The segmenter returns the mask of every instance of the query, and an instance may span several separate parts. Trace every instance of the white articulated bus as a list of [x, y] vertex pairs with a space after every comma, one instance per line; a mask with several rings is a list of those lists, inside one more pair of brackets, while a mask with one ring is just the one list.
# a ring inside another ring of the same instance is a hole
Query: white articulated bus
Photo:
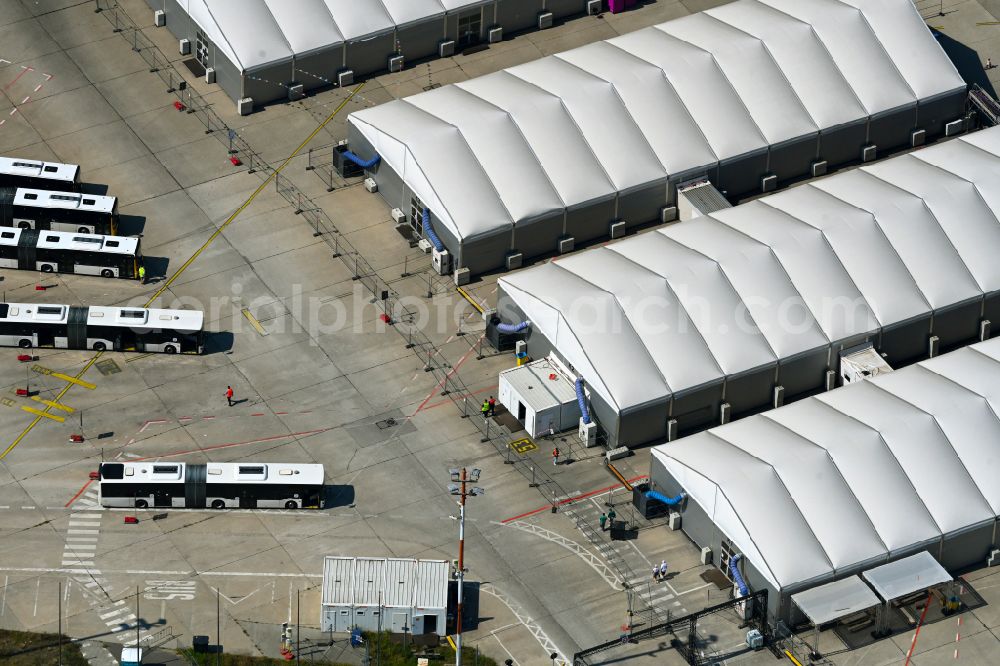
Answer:
[[104, 196], [23, 188], [0, 188], [0, 226], [29, 229], [71, 231], [82, 233], [112, 235], [117, 234], [118, 222], [117, 198], [110, 196]]
[[0, 345], [26, 348], [46, 347], [78, 349], [199, 354], [204, 351], [203, 311], [150, 309], [129, 307], [77, 306], [48, 304], [0, 303]]
[[139, 266], [142, 260], [139, 239], [134, 237], [120, 237], [29, 229], [0, 229], [0, 268], [10, 268], [55, 273], [73, 273], [115, 278], [137, 279]]
[[80, 188], [79, 165], [54, 163], [18, 158], [0, 157], [0, 187], [21, 187], [78, 192]]
[[324, 468], [322, 464], [266, 463], [245, 462], [196, 464], [179, 462], [144, 462], [102, 463], [99, 470], [100, 484], [99, 490], [100, 504], [106, 507], [146, 508], [153, 507], [196, 508], [245, 508], [324, 509]]

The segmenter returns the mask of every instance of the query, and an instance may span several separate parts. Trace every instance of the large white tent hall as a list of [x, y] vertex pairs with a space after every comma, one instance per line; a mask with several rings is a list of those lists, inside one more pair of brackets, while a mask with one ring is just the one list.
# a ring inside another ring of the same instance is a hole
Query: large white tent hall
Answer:
[[961, 129], [965, 107], [966, 85], [909, 0], [740, 0], [709, 10], [480, 77], [350, 114], [349, 137], [353, 151], [366, 159], [382, 156], [371, 173], [388, 205], [401, 210], [420, 232], [425, 207], [437, 235], [455, 259], [455, 266], [476, 274], [589, 241], [672, 216], [677, 182], [705, 176], [732, 197], [925, 140]]
[[[716, 553], [742, 553], [744, 577], [753, 589], [767, 588], [773, 617], [786, 620], [794, 613], [790, 595], [926, 551], [950, 572], [985, 562], [997, 542], [997, 522], [1000, 506], [1000, 339], [983, 342], [886, 374], [654, 448], [651, 469], [652, 487], [666, 495], [688, 494], [681, 509], [683, 530], [695, 543]], [[900, 594], [876, 585], [876, 591], [887, 601]], [[923, 588], [941, 580], [925, 580]]]
[[288, 98], [291, 86], [301, 84], [305, 90], [341, 82], [341, 74], [349, 71], [353, 78], [407, 65], [411, 61], [453, 53], [508, 33], [538, 26], [539, 13], [551, 13], [553, 20], [585, 13], [587, 0], [146, 0], [159, 19], [202, 66], [213, 70], [211, 75], [233, 100], [251, 99], [247, 107]]
[[613, 445], [637, 445], [666, 437], [672, 420], [681, 433], [720, 423], [723, 404], [733, 419], [771, 406], [778, 387], [784, 402], [826, 388], [829, 372], [839, 372], [839, 351], [870, 341], [894, 368], [927, 357], [934, 347], [942, 351], [974, 341], [1000, 318], [1000, 128], [992, 128], [817, 180], [732, 208], [681, 222], [499, 278], [498, 311], [505, 322], [530, 321], [526, 350], [533, 359], [555, 352], [585, 383], [593, 414]]

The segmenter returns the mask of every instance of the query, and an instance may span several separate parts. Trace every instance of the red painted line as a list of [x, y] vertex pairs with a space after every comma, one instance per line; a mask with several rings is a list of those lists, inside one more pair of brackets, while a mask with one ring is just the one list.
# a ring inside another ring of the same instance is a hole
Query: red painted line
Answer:
[[67, 508], [80, 497], [89, 486], [94, 480], [90, 478], [83, 486], [83, 487], [63, 506]]
[[129, 462], [137, 462], [151, 460], [155, 460], [189, 454], [228, 448], [245, 445], [268, 442], [297, 437], [302, 437], [317, 434], [331, 430], [333, 428], [323, 428], [321, 429], [311, 430], [241, 442], [236, 442], [174, 452], [155, 456], [151, 456], [131, 459]]
[[[557, 504], [561, 506], [599, 494], [606, 492], [621, 485], [619, 482], [606, 487], [595, 490], [576, 496], [560, 500]], [[528, 517], [550, 509], [551, 503], [541, 507], [510, 518], [499, 521], [504, 524]], [[627, 480], [630, 484], [642, 479], [648, 478], [648, 475], [640, 475]]]
[[249, 415], [252, 416], [263, 416], [266, 414], [262, 413], [253, 413]]
[[[451, 376], [455, 374], [468, 358], [475, 349], [475, 344], [460, 358], [458, 363], [454, 366], [426, 397], [410, 417], [414, 416], [421, 411], [438, 391], [447, 381]], [[483, 334], [480, 338], [480, 340], [486, 336]]]
[[[476, 391], [472, 391], [464, 396], [462, 397], [471, 397], [477, 395], [486, 393], [490, 391], [495, 391], [497, 387], [493, 386], [488, 386]], [[450, 400], [446, 399], [435, 403], [433, 403], [424, 407], [424, 411], [453, 403]]]
[[10, 87], [11, 87], [25, 74], [29, 71], [33, 71], [31, 69], [23, 66], [21, 72], [9, 83], [3, 89], [5, 93]]
[[275, 412], [275, 415], [288, 415], [288, 412], [283, 412], [284, 411], [280, 412]]

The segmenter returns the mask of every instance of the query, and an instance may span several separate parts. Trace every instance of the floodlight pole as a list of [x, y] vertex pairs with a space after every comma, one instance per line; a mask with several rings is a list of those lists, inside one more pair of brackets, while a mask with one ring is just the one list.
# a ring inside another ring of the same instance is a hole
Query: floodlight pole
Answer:
[[457, 604], [456, 613], [456, 653], [455, 666], [462, 666], [462, 621], [464, 577], [464, 538], [466, 493], [467, 471], [463, 466], [461, 471], [459, 529], [458, 572]]

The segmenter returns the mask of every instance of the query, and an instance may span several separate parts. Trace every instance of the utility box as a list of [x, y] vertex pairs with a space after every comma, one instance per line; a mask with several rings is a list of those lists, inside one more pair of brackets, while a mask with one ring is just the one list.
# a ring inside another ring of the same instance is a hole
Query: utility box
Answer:
[[211, 67], [207, 67], [205, 71], [205, 82], [208, 84], [212, 84], [216, 83], [216, 72], [215, 68]]
[[586, 0], [585, 10], [588, 15], [597, 15], [601, 13], [603, 8], [603, 0]]
[[609, 230], [609, 235], [611, 239], [616, 239], [621, 237], [625, 235], [626, 227], [625, 221], [620, 220], [611, 223]]
[[471, 280], [471, 274], [469, 268], [465, 267], [455, 269], [453, 277], [456, 286], [463, 286], [469, 284]]
[[561, 254], [565, 254], [573, 251], [575, 243], [575, 239], [572, 237], [564, 237], [558, 241], [558, 252]]
[[916, 147], [924, 145], [926, 141], [926, 131], [923, 129], [916, 129], [911, 132], [910, 139], [911, 147]]
[[874, 144], [870, 144], [862, 147], [861, 162], [867, 162], [874, 161], [877, 156], [877, 148]]
[[769, 174], [761, 177], [761, 192], [765, 193], [774, 191], [777, 187], [777, 176], [773, 174]]
[[964, 119], [959, 119], [949, 122], [945, 126], [945, 136], [953, 136], [962, 132], [965, 127]]
[[517, 347], [517, 342], [524, 341], [526, 334], [524, 331], [517, 333], [502, 333], [497, 327], [501, 322], [500, 318], [496, 316], [496, 312], [492, 312], [489, 316], [484, 315], [484, 319], [487, 323], [486, 327], [485, 336], [486, 341], [495, 349], [499, 352], [505, 352], [514, 351]]
[[674, 221], [678, 219], [678, 211], [677, 206], [665, 206], [661, 208], [660, 217], [662, 223], [666, 223]]
[[503, 41], [503, 28], [500, 26], [496, 26], [491, 28], [487, 31], [487, 39], [488, 43], [497, 43]]
[[588, 423], [585, 424], [581, 416], [578, 425], [578, 437], [583, 444], [589, 448], [597, 445], [597, 424], [592, 420]]
[[455, 40], [442, 40], [438, 46], [439, 57], [449, 57], [455, 54]]
[[303, 99], [305, 96], [304, 84], [292, 82], [288, 87], [288, 101], [294, 101]]
[[350, 69], [345, 69], [337, 72], [337, 85], [340, 87], [346, 87], [354, 84], [354, 72]]
[[405, 213], [399, 208], [393, 208], [391, 211], [391, 216], [395, 224], [398, 225], [407, 224], [407, 217]]
[[179, 41], [179, 53], [182, 55], [190, 55], [191, 51], [191, 47], [190, 40], [186, 38], [180, 38]]
[[523, 265], [523, 254], [519, 252], [510, 252], [506, 258], [506, 266], [507, 270], [513, 270], [519, 268]]
[[345, 143], [341, 143], [334, 147], [333, 156], [333, 165], [338, 174], [345, 179], [362, 176], [365, 174], [364, 170], [353, 161], [345, 157], [345, 153], [349, 151], [349, 145]]
[[246, 116], [251, 114], [253, 110], [253, 99], [249, 97], [238, 99], [237, 104], [237, 111], [240, 116]]
[[840, 375], [844, 385], [855, 383], [893, 371], [893, 369], [875, 349], [872, 343], [866, 343], [840, 351]]
[[374, 179], [370, 177], [368, 177], [363, 180], [365, 189], [370, 193], [378, 193], [378, 185]]
[[523, 427], [533, 439], [551, 433], [563, 432], [574, 428], [580, 418], [580, 410], [577, 402], [574, 383], [552, 359], [545, 358], [503, 371], [499, 375], [498, 400]]
[[154, 26], [159, 27], [164, 27], [166, 24], [166, 14], [164, 10], [154, 10]]
[[828, 164], [826, 160], [820, 160], [814, 161], [811, 165], [811, 176], [816, 177], [821, 176], [826, 174], [828, 169]]
[[545, 11], [538, 13], [537, 22], [537, 26], [539, 30], [551, 28], [553, 24], [553, 16], [552, 12]]
[[679, 512], [669, 513], [668, 524], [668, 528], [672, 531], [676, 531], [681, 529], [682, 523], [682, 516]]
[[451, 273], [452, 269], [452, 257], [447, 249], [439, 250], [435, 248], [432, 251], [432, 265], [438, 275], [447, 275]]
[[393, 55], [388, 58], [387, 67], [388, 71], [392, 73], [401, 71], [404, 66], [404, 57], [401, 55]]
[[713, 557], [712, 549], [709, 547], [702, 547], [700, 554], [700, 563], [704, 565], [709, 565], [712, 563]]

